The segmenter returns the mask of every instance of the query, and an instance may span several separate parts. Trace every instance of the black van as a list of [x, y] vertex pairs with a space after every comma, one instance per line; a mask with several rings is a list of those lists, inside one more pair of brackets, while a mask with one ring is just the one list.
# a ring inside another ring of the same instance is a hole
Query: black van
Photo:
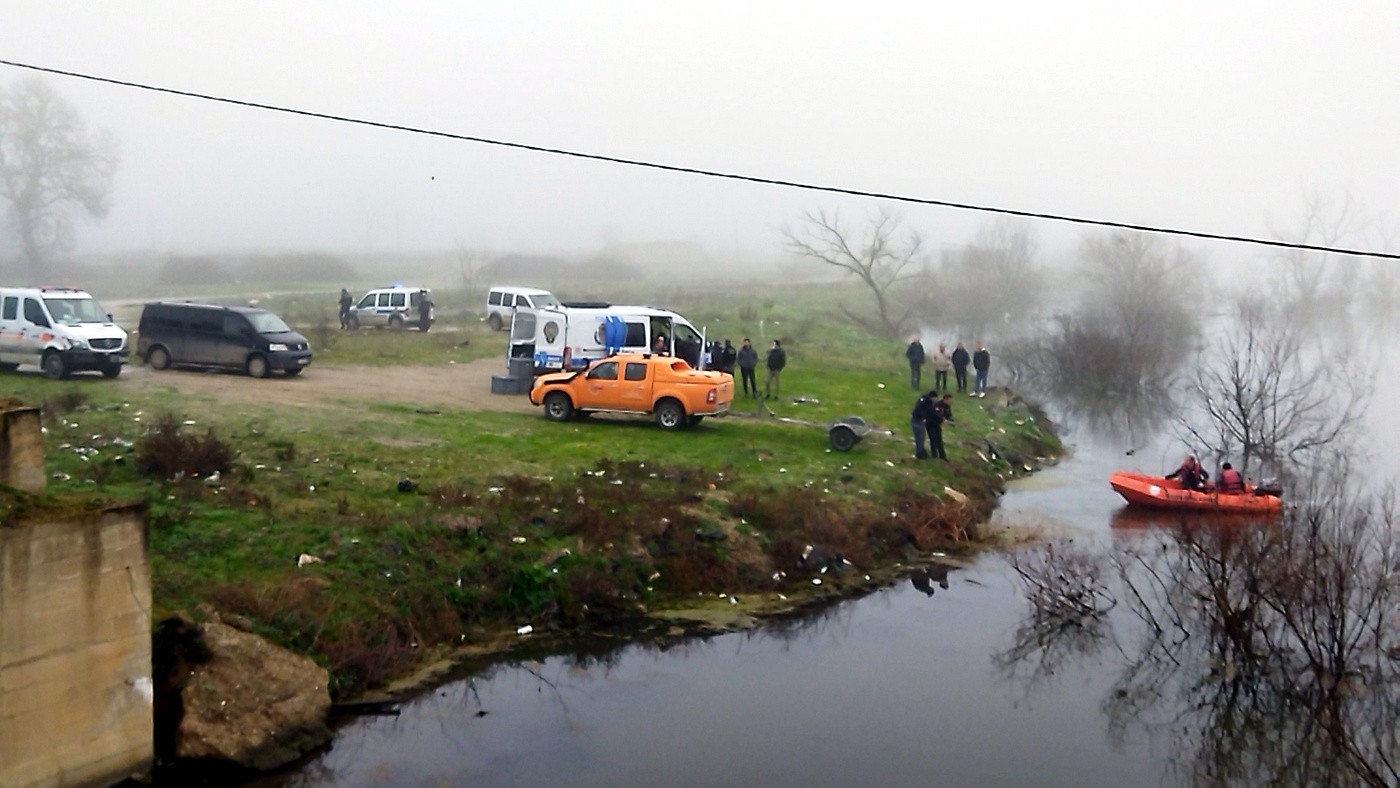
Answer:
[[156, 302], [145, 304], [139, 324], [137, 354], [154, 369], [162, 370], [174, 365], [182, 365], [243, 370], [253, 377], [266, 377], [272, 370], [280, 370], [293, 377], [311, 363], [312, 352], [305, 337], [294, 331], [277, 315], [262, 309], [201, 304]]

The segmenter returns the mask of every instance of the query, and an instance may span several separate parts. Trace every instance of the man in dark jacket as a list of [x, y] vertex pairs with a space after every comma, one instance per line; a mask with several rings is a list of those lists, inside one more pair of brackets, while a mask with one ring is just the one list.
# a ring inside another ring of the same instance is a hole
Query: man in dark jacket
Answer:
[[967, 369], [971, 359], [969, 354], [962, 343], [958, 341], [952, 355], [952, 362], [954, 369], [958, 393], [966, 392], [967, 388]]
[[932, 455], [944, 460], [948, 460], [944, 447], [942, 435], [942, 427], [944, 423], [955, 424], [952, 409], [952, 394], [945, 393], [941, 399], [934, 402], [935, 417], [930, 421], [928, 431], [931, 451]]
[[726, 339], [720, 354], [720, 369], [724, 372], [733, 375], [736, 362], [736, 350], [729, 339]]
[[930, 391], [917, 399], [911, 413], [910, 424], [915, 444], [915, 459], [927, 459], [929, 455], [924, 447], [929, 434], [930, 426], [937, 420], [937, 400], [935, 391]]
[[991, 361], [989, 352], [980, 341], [972, 358], [972, 364], [976, 374], [974, 389], [974, 396], [986, 397], [987, 379]]
[[350, 311], [353, 305], [353, 299], [350, 293], [347, 289], [342, 289], [339, 300], [339, 312], [340, 328], [345, 329], [349, 328], [349, 319]]
[[772, 396], [780, 396], [780, 373], [785, 368], [786, 362], [785, 352], [782, 348], [779, 340], [775, 339], [772, 343], [772, 347], [768, 353], [766, 361], [767, 373], [765, 381], [765, 398]]
[[906, 350], [906, 358], [909, 362], [912, 388], [919, 391], [921, 385], [921, 372], [925, 357], [925, 350], [918, 337], [914, 336]]
[[755, 371], [758, 360], [757, 352], [753, 347], [749, 338], [744, 338], [742, 346], [737, 352], [736, 361], [740, 370], [744, 395], [752, 397], [757, 397], [757, 389]]

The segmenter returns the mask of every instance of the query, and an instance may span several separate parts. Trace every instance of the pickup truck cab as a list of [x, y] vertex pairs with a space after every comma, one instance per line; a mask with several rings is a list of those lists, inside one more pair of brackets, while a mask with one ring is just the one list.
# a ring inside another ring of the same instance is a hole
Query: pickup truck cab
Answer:
[[595, 361], [583, 370], [548, 374], [537, 377], [529, 395], [532, 404], [543, 406], [546, 419], [561, 421], [594, 412], [609, 412], [653, 415], [658, 425], [666, 430], [696, 425], [706, 416], [724, 414], [731, 406], [734, 389], [732, 376], [726, 373], [695, 370], [682, 358], [648, 354], [619, 354]]

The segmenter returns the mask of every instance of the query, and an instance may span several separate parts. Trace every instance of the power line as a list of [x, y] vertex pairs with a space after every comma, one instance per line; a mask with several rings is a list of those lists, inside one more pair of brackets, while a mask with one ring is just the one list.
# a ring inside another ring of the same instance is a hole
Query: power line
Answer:
[[828, 193], [877, 199], [895, 202], [1158, 234], [1351, 256], [1400, 260], [1400, 254], [1285, 241], [1247, 236], [1225, 234], [982, 205], [794, 181], [639, 160], [449, 132], [268, 104], [146, 84], [0, 59], [0, 65], [102, 83], [299, 116], [494, 146], [656, 170]]

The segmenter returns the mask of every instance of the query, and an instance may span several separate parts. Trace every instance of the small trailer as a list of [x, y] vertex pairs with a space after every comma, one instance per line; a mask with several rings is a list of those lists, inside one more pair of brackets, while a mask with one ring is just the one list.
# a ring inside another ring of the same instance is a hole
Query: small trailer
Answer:
[[829, 443], [832, 449], [843, 452], [849, 451], [863, 439], [873, 429], [871, 425], [859, 416], [849, 416], [833, 423], [827, 428]]

